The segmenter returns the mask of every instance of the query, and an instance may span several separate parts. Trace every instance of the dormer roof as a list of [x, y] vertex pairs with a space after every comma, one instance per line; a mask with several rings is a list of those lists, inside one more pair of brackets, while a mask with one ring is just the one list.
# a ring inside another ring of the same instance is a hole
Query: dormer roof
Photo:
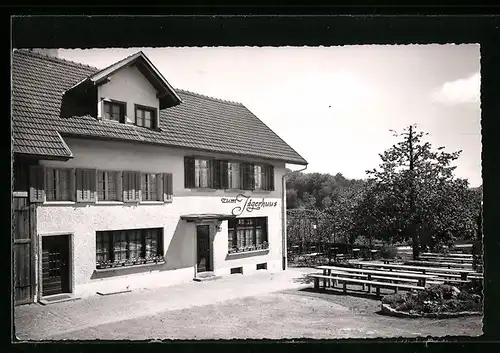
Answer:
[[110, 80], [111, 76], [120, 70], [127, 67], [135, 66], [144, 76], [158, 92], [157, 97], [160, 103], [160, 109], [165, 109], [170, 108], [179, 104], [183, 101], [174, 89], [142, 51], [139, 51], [83, 79], [68, 89], [66, 93], [70, 93], [73, 91], [78, 91], [82, 88], [86, 89], [90, 86], [97, 86], [105, 83]]

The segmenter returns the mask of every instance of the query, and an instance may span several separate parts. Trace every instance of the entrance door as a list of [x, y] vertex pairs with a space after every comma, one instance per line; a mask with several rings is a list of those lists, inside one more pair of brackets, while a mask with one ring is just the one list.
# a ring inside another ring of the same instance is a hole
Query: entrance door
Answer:
[[198, 225], [197, 228], [197, 272], [212, 271], [211, 264], [210, 239], [209, 225]]
[[42, 280], [43, 296], [70, 292], [69, 277], [69, 236], [65, 235], [60, 236], [48, 236], [42, 237]]

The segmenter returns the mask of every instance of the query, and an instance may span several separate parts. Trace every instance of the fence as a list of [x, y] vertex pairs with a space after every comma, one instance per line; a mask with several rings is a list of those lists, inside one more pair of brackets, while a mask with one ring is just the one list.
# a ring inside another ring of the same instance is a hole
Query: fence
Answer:
[[35, 281], [34, 250], [34, 244], [35, 214], [35, 206], [30, 204], [26, 193], [18, 193], [14, 196], [13, 203], [13, 248], [14, 292], [14, 300], [16, 305], [28, 303], [33, 301], [35, 289], [34, 286]]

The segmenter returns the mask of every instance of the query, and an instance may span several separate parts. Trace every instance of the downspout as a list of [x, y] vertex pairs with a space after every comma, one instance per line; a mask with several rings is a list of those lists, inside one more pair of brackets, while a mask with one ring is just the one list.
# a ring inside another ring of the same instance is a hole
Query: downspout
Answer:
[[287, 269], [287, 234], [286, 213], [286, 177], [290, 174], [294, 172], [301, 172], [307, 169], [307, 164], [303, 169], [302, 169], [285, 173], [282, 177], [282, 269], [285, 270]]

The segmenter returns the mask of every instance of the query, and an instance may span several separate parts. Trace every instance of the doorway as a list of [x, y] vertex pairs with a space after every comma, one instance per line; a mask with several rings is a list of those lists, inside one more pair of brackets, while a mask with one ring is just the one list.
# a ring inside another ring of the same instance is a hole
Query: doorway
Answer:
[[210, 239], [210, 225], [197, 225], [196, 231], [197, 235], [197, 273], [203, 272], [212, 271], [212, 265]]
[[69, 247], [69, 240], [70, 236], [66, 235], [58, 235], [56, 236], [46, 236], [42, 237], [42, 296], [46, 296], [70, 292], [70, 278]]

